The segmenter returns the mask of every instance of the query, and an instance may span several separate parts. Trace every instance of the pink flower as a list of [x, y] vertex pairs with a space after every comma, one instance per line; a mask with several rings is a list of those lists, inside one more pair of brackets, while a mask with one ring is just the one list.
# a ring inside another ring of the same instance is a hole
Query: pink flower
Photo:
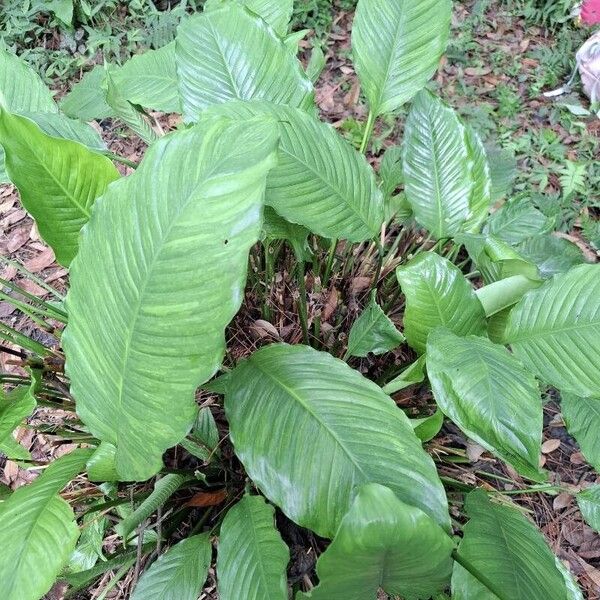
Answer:
[[584, 24], [592, 26], [600, 23], [600, 0], [584, 0], [581, 10], [580, 15], [581, 20]]

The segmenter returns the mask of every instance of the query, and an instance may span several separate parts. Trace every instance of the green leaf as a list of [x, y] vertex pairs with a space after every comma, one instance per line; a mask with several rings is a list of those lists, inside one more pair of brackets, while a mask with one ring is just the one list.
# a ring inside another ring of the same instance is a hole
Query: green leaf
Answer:
[[246, 496], [229, 510], [221, 526], [217, 563], [219, 600], [288, 600], [288, 592], [286, 571], [290, 556], [288, 549], [274, 525], [274, 509], [259, 496]]
[[97, 65], [90, 71], [86, 73], [80, 81], [73, 86], [68, 94], [61, 100], [60, 105], [61, 110], [70, 117], [85, 121], [100, 120], [105, 118], [114, 116], [114, 110], [110, 107], [106, 101], [103, 88], [106, 72], [103, 66]]
[[71, 286], [67, 300], [70, 321], [61, 340], [67, 356], [67, 368], [79, 415], [97, 438], [116, 446], [116, 469], [122, 480], [146, 480], [160, 469], [162, 452], [184, 439], [196, 416], [194, 389], [211, 378], [219, 366], [225, 351], [224, 330], [241, 305], [246, 275], [248, 250], [259, 238], [266, 174], [275, 162], [276, 136], [272, 122], [237, 124], [221, 119], [194, 128], [170, 134], [153, 145], [134, 174], [111, 186], [96, 207], [82, 237], [81, 250], [71, 268]]
[[88, 124], [78, 120], [70, 118], [60, 113], [33, 113], [25, 112], [20, 115], [26, 117], [36, 123], [44, 133], [50, 136], [66, 139], [78, 142], [92, 150], [99, 152], [106, 152], [106, 146], [99, 133]]
[[66, 565], [75, 546], [79, 533], [72, 509], [57, 493], [82, 470], [91, 453], [87, 450], [76, 450], [53, 462], [33, 483], [19, 488], [4, 502], [0, 504], [0, 542], [2, 549], [2, 559], [0, 563], [0, 577], [3, 600], [38, 600], [51, 588], [62, 567]]
[[596, 397], [580, 397], [572, 394], [565, 393], [561, 395], [561, 411], [569, 434], [574, 437], [580, 447], [581, 451], [588, 462], [596, 471], [600, 473], [600, 437], [598, 433], [600, 429], [600, 400]]
[[42, 6], [43, 10], [51, 12], [63, 23], [69, 27], [72, 25], [73, 17], [73, 0], [46, 0]]
[[462, 338], [445, 329], [438, 329], [429, 336], [427, 347], [427, 370], [433, 393], [439, 408], [470, 438], [511, 465], [524, 476], [537, 481], [546, 479], [539, 467], [543, 421], [542, 402], [538, 385], [535, 379], [503, 346], [497, 345], [482, 337], [469, 336]]
[[0, 443], [5, 442], [8, 438], [12, 438], [13, 431], [20, 425], [23, 420], [31, 415], [35, 409], [37, 405], [33, 392], [35, 382], [30, 386], [21, 386], [12, 390], [6, 395], [0, 387]]
[[378, 236], [383, 222], [383, 202], [382, 195], [376, 184], [374, 172], [364, 157], [343, 139], [330, 125], [320, 122], [298, 109], [264, 102], [236, 102], [212, 108], [206, 114], [211, 116], [216, 114], [238, 119], [247, 119], [257, 116], [275, 118], [279, 123], [280, 141], [277, 166], [268, 175], [266, 202], [289, 222], [302, 225], [318, 235], [333, 239], [338, 238], [358, 242]]
[[0, 441], [0, 453], [6, 456], [7, 459], [16, 461], [23, 460], [31, 460], [31, 456], [28, 450], [26, 449], [11, 436], [13, 435], [10, 435]]
[[69, 562], [67, 569], [68, 572], [81, 572], [91, 569], [97, 563], [98, 559], [105, 561], [106, 560], [102, 552], [104, 535], [108, 522], [107, 518], [101, 517], [94, 513], [91, 513], [84, 516], [81, 534], [76, 547], [71, 556]]
[[312, 83], [315, 84], [321, 75], [326, 65], [326, 58], [320, 45], [316, 44], [312, 49], [309, 61], [306, 68], [306, 73]]
[[541, 276], [546, 279], [551, 277], [557, 274], [566, 272], [575, 266], [586, 262], [583, 253], [577, 245], [565, 239], [550, 234], [533, 236], [520, 243], [517, 247], [518, 252], [526, 259], [537, 265]]
[[451, 0], [423, 0], [408, 2], [399, 2], [395, 0], [359, 0], [353, 24], [352, 37], [352, 49], [355, 67], [363, 90], [368, 100], [371, 112], [376, 116], [394, 111], [413, 98], [418, 91], [422, 89], [437, 69], [449, 35], [452, 6]]
[[410, 421], [418, 438], [423, 442], [427, 442], [437, 436], [443, 426], [444, 420], [444, 413], [438, 409], [434, 414], [423, 418], [411, 419]]
[[306, 262], [312, 260], [312, 253], [307, 239], [311, 232], [303, 226], [292, 223], [282, 218], [273, 208], [265, 206], [263, 227], [264, 231], [264, 236], [268, 241], [277, 240], [285, 240], [289, 242], [297, 259], [300, 259]]
[[585, 522], [597, 532], [600, 533], [600, 485], [594, 485], [579, 492], [576, 497], [578, 505], [584, 518]]
[[[344, 363], [328, 354], [300, 345], [274, 344], [258, 351], [234, 370], [228, 378], [225, 405], [233, 445], [249, 476], [270, 500], [279, 506], [288, 517], [324, 537], [333, 537], [343, 516], [347, 511], [360, 483], [375, 482], [387, 485], [405, 502], [419, 507], [444, 527], [448, 525], [446, 498], [431, 458], [425, 453], [406, 416], [380, 388]], [[326, 455], [328, 468], [323, 468], [323, 459]]]
[[521, 198], [516, 198], [507, 202], [490, 216], [484, 231], [512, 245], [515, 245], [539, 234], [547, 232], [552, 228], [554, 220], [549, 218], [536, 208], [529, 199]]
[[190, 478], [184, 475], [170, 473], [156, 481], [152, 493], [131, 513], [116, 526], [115, 530], [125, 541], [138, 526], [161, 506]]
[[47, 112], [58, 113], [58, 108], [49, 89], [43, 82], [36, 72], [31, 69], [24, 60], [11, 53], [0, 49], [0, 107], [13, 113], [28, 112]]
[[564, 392], [569, 392], [583, 396], [600, 396], [600, 265], [580, 265], [563, 274], [557, 275], [538, 289], [528, 292], [510, 313], [504, 340], [510, 344], [515, 354], [525, 366], [534, 372], [540, 379]]
[[383, 387], [383, 391], [387, 394], [392, 394], [405, 388], [424, 381], [425, 377], [425, 355], [423, 355], [405, 369], [396, 377]]
[[[113, 71], [107, 67], [103, 85], [106, 101], [113, 111], [115, 116], [121, 120], [145, 142], [149, 145], [158, 139], [158, 135], [154, 130], [146, 119], [128, 99], [123, 96], [115, 81]], [[114, 69], [114, 73], [118, 72]]]
[[381, 188], [386, 198], [391, 197], [397, 188], [402, 184], [404, 179], [402, 161], [402, 146], [391, 146], [386, 149], [381, 162], [379, 173], [382, 181]]
[[379, 587], [394, 596], [400, 596], [408, 600], [427, 599], [447, 586], [451, 576], [453, 542], [443, 529], [420, 509], [406, 504], [397, 498], [391, 490], [381, 485], [372, 483], [362, 486], [348, 513], [344, 517], [334, 540], [318, 560], [317, 569], [320, 584], [309, 593], [296, 595], [296, 600], [375, 600]]
[[314, 90], [299, 61], [289, 51], [274, 31], [264, 25], [264, 21], [241, 6], [233, 4], [224, 8], [194, 15], [180, 24], [176, 41], [176, 59], [185, 121], [196, 121], [204, 107], [234, 100], [246, 100], [257, 99], [309, 109], [314, 105]]
[[278, 35], [283, 37], [287, 33], [293, 10], [293, 0], [207, 0], [204, 6], [205, 11], [217, 9], [234, 3], [245, 7], [263, 19], [275, 30]]
[[403, 144], [403, 161], [405, 193], [419, 224], [424, 227], [437, 239], [449, 238], [462, 231], [476, 231], [487, 215], [491, 200], [489, 169], [482, 144], [476, 134], [462, 123], [455, 111], [426, 89], [417, 95], [407, 119]]
[[425, 351], [428, 334], [435, 328], [443, 326], [460, 336], [475, 335], [485, 335], [486, 325], [484, 310], [471, 285], [464, 277], [460, 270], [448, 260], [434, 253], [421, 253], [404, 266], [399, 267], [396, 273], [406, 299], [406, 307], [404, 317], [404, 332], [410, 346], [420, 353]]
[[176, 113], [181, 112], [181, 101], [179, 97], [177, 73], [175, 59], [175, 41], [157, 50], [150, 50], [133, 57], [113, 74], [114, 82], [121, 96], [129, 102], [148, 108], [169, 113]]
[[514, 248], [502, 240], [490, 234], [481, 235], [463, 233], [454, 237], [457, 243], [464, 244], [471, 258], [482, 275], [484, 282], [489, 284], [518, 275], [536, 282], [541, 282], [542, 278], [536, 265], [526, 259]]
[[[50, 91], [35, 71], [30, 68], [25, 61], [13, 54], [0, 49], [0, 107], [15, 113], [30, 112], [46, 112], [56, 114], [58, 109]], [[0, 183], [10, 182], [4, 166], [4, 151], [0, 145]]]
[[5, 151], [6, 168], [11, 180], [18, 188], [23, 206], [35, 218], [41, 237], [53, 248], [58, 262], [68, 266], [77, 252], [80, 228], [88, 221], [93, 203], [106, 190], [109, 183], [119, 178], [119, 173], [108, 158], [90, 151], [79, 143], [46, 135], [31, 120], [0, 110], [0, 139]]
[[486, 144], [485, 149], [489, 164], [490, 169], [491, 189], [492, 202], [494, 203], [508, 195], [512, 192], [513, 184], [517, 174], [517, 163], [515, 155], [512, 150], [501, 148], [493, 144]]
[[196, 600], [200, 594], [207, 577], [212, 555], [212, 548], [209, 534], [202, 534], [187, 538], [171, 547], [168, 551], [161, 555], [142, 575], [131, 596], [131, 600]]
[[116, 448], [114, 445], [107, 442], [102, 442], [94, 452], [87, 464], [86, 469], [88, 473], [88, 477], [90, 481], [95, 482], [118, 481], [119, 477], [115, 466]]
[[[493, 584], [496, 590], [501, 590], [502, 594], [497, 596], [502, 600], [530, 600], [534, 599], [555, 600], [566, 600], [567, 594], [565, 581], [555, 562], [555, 558], [538, 529], [515, 509], [493, 503], [482, 490], [477, 490], [467, 496], [466, 507], [470, 520], [464, 527], [464, 535], [458, 550], [459, 557], [469, 562]], [[495, 596], [481, 593], [485, 588], [470, 575], [455, 571], [452, 582], [453, 600], [486, 600]]]
[[382, 354], [391, 350], [402, 344], [405, 340], [404, 336], [400, 333], [394, 324], [378, 305], [374, 293], [368, 305], [353, 325], [350, 331], [346, 356], [366, 357], [371, 352], [376, 355]]

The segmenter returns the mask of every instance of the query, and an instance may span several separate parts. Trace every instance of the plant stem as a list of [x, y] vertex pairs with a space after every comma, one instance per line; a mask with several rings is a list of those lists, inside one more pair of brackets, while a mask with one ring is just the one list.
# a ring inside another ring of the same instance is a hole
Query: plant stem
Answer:
[[490, 591], [494, 594], [501, 600], [510, 600], [505, 596], [503, 595], [503, 591], [496, 588], [495, 584], [488, 579], [486, 575], [485, 575], [467, 559], [460, 555], [459, 550], [453, 550], [452, 555], [453, 559], [472, 575]]
[[136, 169], [137, 169], [138, 165], [138, 164], [126, 158], [114, 153], [108, 151], [107, 156], [107, 157], [116, 162], [118, 162], [123, 164], [131, 168]]
[[536, 281], [522, 275], [516, 275], [498, 281], [476, 290], [476, 294], [485, 311], [486, 317], [490, 317], [507, 308], [517, 303], [524, 295], [528, 291], [538, 288], [543, 283], [540, 281]]
[[265, 286], [263, 298], [263, 308], [262, 313], [263, 317], [266, 321], [270, 321], [271, 317], [270, 304], [269, 306], [271, 285], [273, 278], [273, 265], [272, 256], [270, 251], [271, 247], [268, 241], [264, 242], [265, 264]]
[[309, 345], [307, 300], [305, 280], [305, 265], [304, 261], [297, 257], [297, 279], [299, 290], [299, 315], [305, 344]]
[[368, 116], [366, 123], [360, 148], [360, 152], [363, 154], [365, 153], [372, 134], [375, 122], [375, 114], [370, 110]]
[[338, 239], [332, 239], [328, 255], [325, 271], [322, 282], [322, 286], [325, 290], [328, 288], [329, 280], [332, 271], [333, 263], [335, 259], [336, 250], [338, 245], [339, 241]]

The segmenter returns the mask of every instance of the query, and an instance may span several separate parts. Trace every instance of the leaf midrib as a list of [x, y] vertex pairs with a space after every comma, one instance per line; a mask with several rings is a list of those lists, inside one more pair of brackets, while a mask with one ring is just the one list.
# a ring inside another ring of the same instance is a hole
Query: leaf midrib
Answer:
[[253, 361], [256, 368], [268, 378], [272, 380], [275, 384], [281, 387], [289, 396], [297, 401], [298, 405], [302, 407], [329, 435], [334, 441], [344, 452], [360, 474], [364, 477], [364, 481], [370, 481], [370, 479], [363, 469], [361, 465], [357, 463], [354, 456], [348, 449], [342, 440], [339, 439], [335, 431], [316, 413], [312, 409], [300, 395], [278, 378], [271, 372], [265, 369], [259, 362]]

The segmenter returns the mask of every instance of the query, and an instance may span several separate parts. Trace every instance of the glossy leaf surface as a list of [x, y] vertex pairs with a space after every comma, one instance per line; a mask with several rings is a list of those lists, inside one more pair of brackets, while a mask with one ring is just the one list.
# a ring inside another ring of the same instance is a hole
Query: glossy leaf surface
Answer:
[[220, 600], [288, 600], [287, 577], [286, 571], [290, 556], [288, 549], [274, 525], [275, 511], [261, 496], [246, 496], [230, 509], [221, 525], [217, 564], [218, 587]]
[[236, 3], [244, 6], [254, 13], [258, 15], [268, 23], [280, 36], [284, 36], [287, 32], [293, 9], [293, 0], [207, 0], [204, 6], [205, 11], [222, 7], [228, 4]]
[[352, 28], [352, 48], [355, 67], [371, 111], [376, 115], [392, 112], [414, 97], [434, 74], [444, 51], [449, 33], [452, 5], [449, 0], [428, 0], [408, 1], [388, 0], [359, 0]]
[[262, 100], [309, 109], [313, 106], [314, 94], [312, 85], [295, 56], [285, 47], [284, 43], [262, 19], [237, 4], [195, 15], [185, 20], [179, 28], [176, 43], [176, 60], [185, 121], [196, 121], [201, 111], [211, 105], [236, 100]]
[[487, 214], [491, 201], [491, 187], [489, 169], [482, 144], [476, 134], [462, 123], [455, 111], [428, 91], [422, 91], [415, 99], [407, 120], [403, 146], [403, 160], [405, 192], [418, 223], [424, 227], [437, 239], [452, 237], [461, 231], [477, 230]]
[[266, 116], [276, 119], [279, 125], [280, 139], [277, 165], [268, 175], [266, 202], [289, 222], [299, 224], [324, 237], [346, 239], [352, 241], [362, 241], [378, 235], [384, 219], [382, 195], [376, 184], [374, 172], [364, 157], [345, 141], [330, 125], [320, 122], [298, 109], [261, 102], [244, 103], [236, 102], [212, 108], [206, 114], [210, 115], [221, 114], [240, 119], [248, 119], [258, 115]]
[[404, 333], [409, 344], [419, 353], [425, 352], [428, 334], [438, 327], [442, 326], [461, 336], [472, 335], [485, 335], [486, 327], [484, 310], [469, 282], [464, 277], [460, 270], [446, 259], [434, 253], [427, 252], [417, 256], [406, 265], [397, 269], [397, 276], [406, 299], [406, 307], [404, 317]]
[[418, 508], [406, 504], [399, 500], [390, 489], [378, 484], [367, 484], [361, 488], [349, 511], [342, 520], [336, 536], [331, 544], [318, 560], [317, 569], [320, 584], [309, 593], [296, 595], [296, 600], [376, 600], [379, 587], [394, 596], [400, 596], [408, 600], [428, 599], [445, 588], [449, 582], [452, 569], [451, 553], [454, 547], [452, 539], [429, 517]]
[[511, 312], [505, 334], [505, 341], [510, 344], [516, 356], [542, 380], [564, 392], [569, 392], [583, 396], [600, 396], [600, 265], [580, 265], [563, 274], [557, 275], [538, 289], [527, 293]]
[[282, 509], [291, 519], [325, 537], [333, 537], [342, 518], [356, 494], [356, 487], [363, 483], [376, 482], [388, 486], [405, 502], [420, 508], [445, 527], [448, 523], [446, 498], [431, 459], [424, 451], [407, 418], [380, 388], [341, 361], [305, 346], [275, 344], [259, 350], [232, 372], [226, 383], [225, 407], [235, 450], [250, 476], [268, 498]]
[[79, 536], [79, 532], [72, 509], [58, 494], [67, 483], [83, 470], [91, 452], [87, 450], [76, 450], [53, 462], [33, 483], [20, 487], [4, 502], [0, 504], [0, 543], [2, 547], [2, 559], [0, 563], [0, 577], [3, 600], [39, 600], [52, 586], [61, 569], [67, 563]]
[[503, 346], [497, 345], [482, 337], [470, 336], [462, 338], [445, 329], [439, 329], [430, 334], [427, 345], [427, 370], [436, 402], [445, 414], [457, 424], [466, 435], [516, 468], [522, 475], [535, 480], [545, 479], [539, 468], [543, 420], [541, 396], [536, 380]]
[[567, 393], [561, 395], [561, 411], [569, 434], [575, 438], [585, 458], [596, 471], [600, 473], [600, 437], [598, 433], [600, 429], [600, 399], [596, 397], [582, 397]]
[[576, 497], [578, 505], [587, 524], [595, 530], [595, 531], [600, 533], [600, 485], [596, 485], [585, 489], [578, 493]]
[[370, 353], [377, 355], [382, 354], [395, 348], [404, 342], [405, 338], [377, 303], [374, 295], [365, 309], [352, 326], [349, 336], [347, 354], [348, 356], [365, 357]]
[[158, 558], [142, 575], [131, 596], [131, 600], [196, 600], [200, 594], [207, 577], [212, 555], [212, 548], [209, 534], [200, 534], [185, 539], [173, 546]]
[[266, 177], [275, 160], [276, 133], [271, 123], [234, 124], [221, 118], [211, 124], [168, 135], [151, 147], [136, 172], [112, 186], [95, 208], [92, 220], [83, 235], [81, 250], [71, 269], [71, 288], [68, 296], [69, 324], [63, 337], [72, 392], [77, 402], [78, 413], [96, 437], [116, 446], [116, 469], [123, 480], [145, 480], [160, 469], [162, 452], [182, 440], [191, 427], [196, 413], [194, 390], [214, 374], [225, 352], [224, 329], [240, 307], [246, 275], [248, 250], [259, 238]]
[[[556, 565], [554, 556], [537, 528], [515, 509], [493, 503], [482, 490], [477, 490], [467, 497], [466, 509], [470, 520], [464, 527], [464, 535], [458, 550], [459, 555], [467, 560], [492, 583], [495, 589], [501, 592], [500, 600], [530, 600], [537, 598], [548, 600], [564, 600], [567, 596], [565, 580]], [[469, 574], [463, 571], [453, 577], [452, 586], [454, 600], [487, 600], [495, 597], [482, 593], [487, 589]]]
[[78, 250], [79, 233], [83, 225], [89, 220], [92, 206], [96, 199], [105, 192], [109, 183], [119, 178], [119, 173], [108, 158], [89, 150], [79, 143], [46, 135], [31, 120], [0, 110], [0, 141], [5, 151], [6, 168], [11, 180], [19, 190], [22, 204], [36, 221], [41, 236], [53, 248], [58, 262], [68, 266]]
[[178, 83], [175, 59], [175, 42], [171, 43], [157, 50], [150, 50], [133, 57], [114, 73], [114, 81], [121, 95], [130, 102], [148, 108], [169, 113], [181, 112], [181, 104], [178, 91]]

